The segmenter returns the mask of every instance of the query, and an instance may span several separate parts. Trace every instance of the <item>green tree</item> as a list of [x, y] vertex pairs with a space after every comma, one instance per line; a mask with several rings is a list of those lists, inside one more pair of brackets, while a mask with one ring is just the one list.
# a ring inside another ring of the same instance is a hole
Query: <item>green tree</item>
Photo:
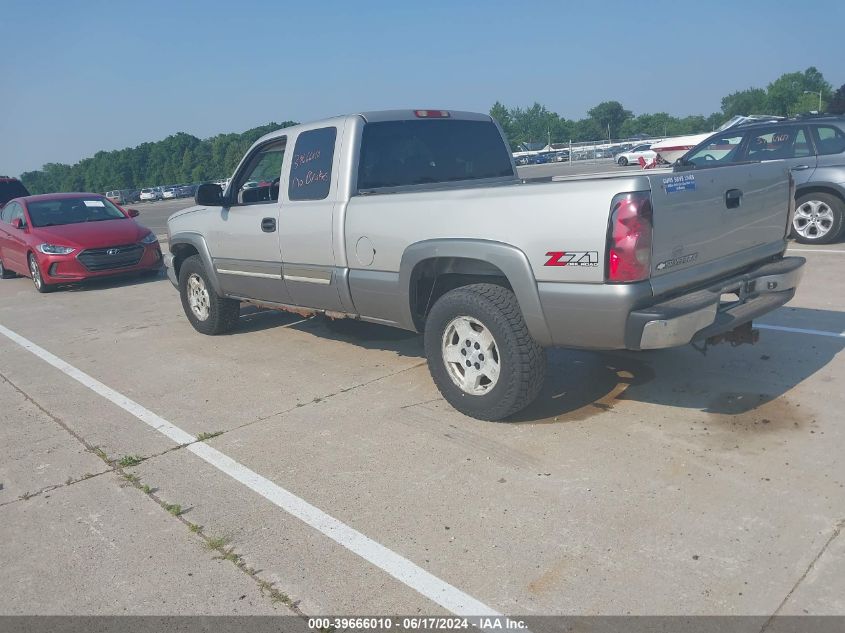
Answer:
[[42, 193], [68, 191], [103, 191], [171, 184], [187, 181], [195, 182], [229, 176], [249, 146], [266, 133], [295, 123], [290, 120], [280, 124], [271, 123], [248, 130], [240, 134], [223, 134], [203, 140], [182, 132], [170, 136], [160, 141], [108, 152], [102, 151], [73, 165], [50, 163], [44, 165], [42, 169], [21, 174], [21, 179], [32, 193]]
[[[831, 87], [820, 72], [814, 67], [810, 67], [802, 72], [785, 73], [767, 86], [767, 104], [772, 114], [786, 116], [796, 113], [803, 102], [805, 91], [818, 94], [821, 90], [824, 108], [824, 100], [831, 95]], [[816, 97], [816, 103], [811, 109], [818, 109], [818, 97]]]
[[842, 84], [833, 94], [828, 104], [826, 111], [832, 114], [845, 114], [845, 84]]
[[599, 104], [588, 111], [588, 115], [602, 131], [601, 136], [595, 138], [614, 138], [618, 137], [621, 127], [626, 120], [633, 117], [633, 113], [626, 109], [617, 101], [607, 101]]
[[766, 110], [768, 105], [767, 94], [764, 89], [756, 88], [750, 88], [745, 90], [734, 92], [722, 98], [721, 103], [722, 111], [726, 119], [739, 115], [762, 114], [767, 114]]

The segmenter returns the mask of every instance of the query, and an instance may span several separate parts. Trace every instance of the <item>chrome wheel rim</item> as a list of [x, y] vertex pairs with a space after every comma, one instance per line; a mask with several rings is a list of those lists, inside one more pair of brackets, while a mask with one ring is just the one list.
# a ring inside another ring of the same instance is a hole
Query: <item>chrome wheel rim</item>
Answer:
[[450, 321], [445, 329], [442, 341], [442, 356], [450, 379], [465, 393], [476, 396], [483, 395], [490, 392], [496, 385], [500, 375], [501, 367], [497, 343], [487, 327], [477, 319], [465, 316], [459, 316]]
[[187, 280], [187, 296], [189, 305], [195, 317], [202, 321], [206, 320], [209, 316], [210, 310], [210, 305], [209, 294], [204, 280], [197, 273], [192, 273]]
[[38, 265], [34, 257], [29, 257], [29, 267], [31, 275], [33, 282], [37, 289], [41, 288], [43, 283]]
[[833, 211], [829, 205], [822, 201], [818, 200], [808, 200], [797, 207], [793, 221], [793, 225], [797, 234], [807, 239], [818, 239], [823, 237], [829, 233], [833, 226], [834, 222], [834, 216]]

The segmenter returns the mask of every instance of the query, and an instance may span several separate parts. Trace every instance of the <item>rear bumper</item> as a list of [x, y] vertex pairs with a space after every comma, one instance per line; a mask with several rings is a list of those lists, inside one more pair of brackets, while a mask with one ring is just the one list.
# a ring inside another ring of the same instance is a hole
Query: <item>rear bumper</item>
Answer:
[[[602, 284], [541, 282], [537, 284], [543, 314], [553, 346], [590, 349], [656, 349], [684, 345], [694, 340], [726, 332], [773, 310], [790, 300], [801, 277], [805, 260], [798, 257], [789, 257], [759, 265], [741, 274], [735, 274], [717, 280], [706, 286], [667, 300], [655, 299], [653, 286], [649, 281], [627, 284]], [[731, 302], [722, 296], [735, 292], [738, 298]], [[542, 332], [532, 332], [536, 339], [542, 340]]]
[[625, 336], [625, 346], [629, 349], [658, 349], [678, 346], [727, 332], [774, 310], [792, 299], [803, 273], [805, 259], [800, 257], [788, 257], [780, 260], [761, 265], [743, 274], [715, 282], [712, 286], [643, 308], [633, 310], [628, 315]]

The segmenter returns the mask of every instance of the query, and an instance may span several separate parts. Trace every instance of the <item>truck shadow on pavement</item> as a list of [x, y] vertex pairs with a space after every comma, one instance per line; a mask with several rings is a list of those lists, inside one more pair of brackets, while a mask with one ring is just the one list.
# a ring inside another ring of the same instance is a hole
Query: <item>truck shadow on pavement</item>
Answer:
[[[546, 383], [534, 403], [505, 421], [531, 423], [564, 423], [585, 420], [608, 411], [627, 412], [629, 403], [643, 403], [699, 411], [733, 423], [746, 414], [758, 411], [760, 429], [774, 429], [797, 417], [806, 418], [809, 412], [796, 412], [787, 400], [792, 389], [828, 365], [845, 346], [845, 339], [793, 332], [761, 330], [760, 343], [733, 348], [726, 344], [708, 348], [706, 356], [689, 346], [645, 352], [617, 351], [591, 351], [557, 348], [547, 350]], [[319, 338], [343, 342], [364, 348], [390, 351], [400, 356], [424, 358], [422, 336], [411, 332], [355, 320], [332, 320], [321, 316], [306, 317], [296, 314], [245, 306], [235, 335], [281, 327], [287, 327], [310, 333]], [[767, 322], [792, 327], [837, 332], [845, 332], [845, 312], [788, 307], [768, 316]]]
[[[590, 352], [561, 349], [548, 350], [547, 376], [543, 390], [533, 404], [510, 419], [514, 422], [566, 422], [583, 420], [606, 411], [636, 411], [629, 403], [642, 403], [698, 411], [708, 414], [714, 423], [740, 424], [765, 430], [800, 425], [813, 417], [807, 406], [803, 412], [790, 391], [827, 366], [845, 346], [845, 339], [802, 333], [762, 329], [759, 344], [733, 348], [726, 344], [708, 348], [706, 356], [689, 346], [671, 349], [639, 352]], [[792, 327], [837, 332], [845, 332], [845, 312], [789, 307], [771, 315], [766, 322]]]

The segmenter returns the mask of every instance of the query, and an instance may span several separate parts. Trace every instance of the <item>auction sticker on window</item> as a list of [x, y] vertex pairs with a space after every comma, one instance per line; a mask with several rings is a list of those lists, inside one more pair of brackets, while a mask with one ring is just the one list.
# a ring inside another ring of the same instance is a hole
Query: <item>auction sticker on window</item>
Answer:
[[105, 207], [104, 203], [102, 201], [98, 200], [85, 200], [83, 204], [87, 207]]
[[670, 193], [686, 191], [692, 191], [696, 189], [695, 176], [694, 174], [686, 174], [682, 175], [663, 177], [663, 186], [666, 192]]

